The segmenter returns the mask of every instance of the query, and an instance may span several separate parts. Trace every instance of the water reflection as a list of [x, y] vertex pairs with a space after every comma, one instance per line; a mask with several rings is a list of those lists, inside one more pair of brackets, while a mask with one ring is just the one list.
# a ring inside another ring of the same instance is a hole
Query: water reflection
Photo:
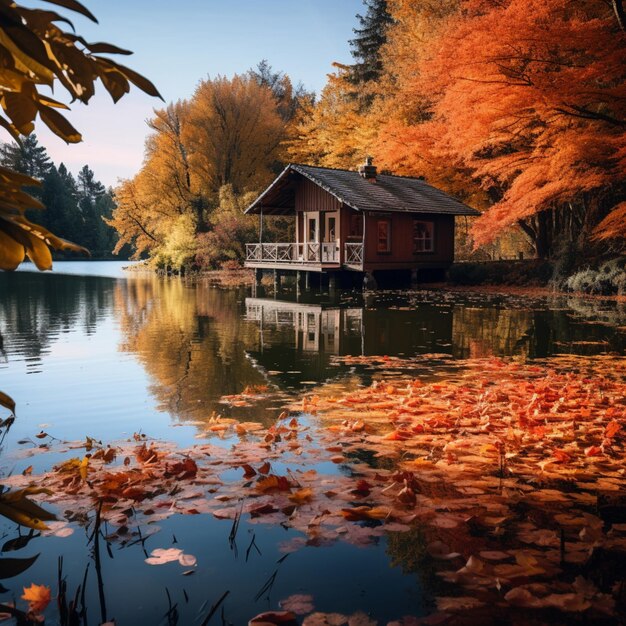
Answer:
[[241, 293], [236, 290], [221, 290], [203, 283], [189, 283], [182, 280], [153, 278], [117, 282], [115, 290], [115, 310], [122, 336], [120, 350], [135, 354], [152, 380], [150, 390], [159, 403], [159, 408], [183, 420], [200, 420], [208, 418], [216, 411], [224, 412], [226, 407], [218, 402], [223, 395], [240, 393], [245, 386], [265, 384], [266, 380], [262, 373], [247, 356], [248, 349], [256, 344], [258, 332], [240, 313]]
[[[331, 358], [336, 355], [394, 355], [413, 357], [429, 353], [445, 353], [457, 359], [490, 355], [538, 358], [561, 352], [589, 354], [625, 350], [626, 305], [562, 297], [534, 299], [441, 292], [384, 292], [368, 296], [341, 291], [334, 297], [318, 293], [282, 294], [278, 298], [252, 297], [243, 289], [219, 289], [205, 281], [194, 282], [134, 273], [124, 280], [104, 277], [24, 273], [0, 275], [0, 374], [13, 390], [22, 373], [43, 373], [38, 391], [50, 409], [67, 412], [67, 402], [56, 392], [63, 381], [82, 389], [72, 397], [85, 400], [82, 409], [92, 422], [105, 424], [114, 410], [121, 416], [122, 406], [132, 407], [132, 428], [150, 431], [156, 409], [181, 421], [207, 420], [213, 412], [264, 421], [273, 419], [285, 393], [294, 393], [307, 386], [345, 375], [350, 371]], [[240, 393], [246, 386], [268, 384], [278, 392], [277, 396], [263, 404], [235, 409], [219, 401], [225, 395]], [[115, 408], [111, 388], [117, 392]]]
[[0, 273], [0, 353], [6, 362], [11, 354], [17, 355], [26, 362], [29, 373], [40, 371], [43, 355], [49, 352], [51, 344], [63, 333], [83, 332], [87, 335], [93, 334], [101, 322], [111, 313], [113, 279], [89, 276], [71, 277], [52, 275], [44, 276], [25, 272], [18, 274]]
[[[384, 293], [363, 298], [359, 295], [318, 303], [296, 299], [246, 298], [246, 316], [259, 327], [260, 346], [256, 358], [270, 369], [281, 366], [272, 349], [279, 343], [283, 351], [290, 349], [299, 354], [296, 360], [307, 361], [314, 352], [321, 357], [335, 355], [395, 355], [414, 357], [424, 354], [441, 353], [460, 359], [490, 356], [516, 356], [528, 358], [543, 358], [558, 353], [590, 354], [624, 350], [626, 308], [623, 304], [590, 302], [562, 296], [536, 300], [424, 291], [406, 294]], [[329, 372], [317, 372], [322, 376]]]

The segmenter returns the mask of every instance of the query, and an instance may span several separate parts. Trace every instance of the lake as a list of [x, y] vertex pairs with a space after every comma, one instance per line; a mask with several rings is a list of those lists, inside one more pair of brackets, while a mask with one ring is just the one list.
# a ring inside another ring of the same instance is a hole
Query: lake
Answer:
[[[0, 387], [17, 402], [17, 419], [3, 445], [3, 475], [20, 473], [31, 465], [36, 473], [69, 456], [66, 452], [30, 455], [26, 444], [41, 430], [64, 442], [90, 437], [107, 442], [127, 439], [138, 433], [188, 447], [207, 437], [204, 426], [215, 415], [270, 425], [286, 405], [316, 385], [330, 381], [354, 387], [372, 382], [376, 369], [344, 361], [341, 356], [399, 356], [411, 363], [412, 372], [427, 380], [468, 359], [491, 356], [545, 359], [557, 354], [626, 353], [626, 305], [608, 301], [584, 300], [562, 295], [546, 298], [424, 290], [403, 292], [275, 294], [243, 288], [221, 288], [203, 280], [194, 281], [121, 270], [128, 262], [56, 262], [54, 273], [0, 273]], [[167, 600], [176, 605], [181, 625], [198, 622], [225, 590], [231, 592], [223, 605], [222, 623], [243, 624], [258, 612], [279, 607], [277, 602], [295, 594], [312, 594], [317, 610], [350, 614], [360, 608], [381, 624], [405, 615], [424, 615], [431, 610], [434, 592], [431, 580], [415, 567], [411, 545], [383, 534], [374, 545], [358, 546], [340, 542], [327, 546], [308, 545], [286, 557], [282, 546], [300, 534], [280, 525], [240, 523], [238, 551], [228, 541], [233, 522], [202, 515], [175, 515], [159, 522], [160, 531], [143, 541], [110, 547], [102, 557], [98, 586], [91, 566], [85, 593], [91, 623], [115, 618], [117, 625], [174, 623]], [[82, 583], [86, 567], [94, 559], [86, 528], [77, 523], [71, 536], [34, 537], [20, 553], [21, 557], [40, 555], [27, 572], [4, 580], [3, 603], [20, 596], [22, 587], [34, 582], [54, 585], [60, 555], [70, 594]], [[193, 574], [185, 577], [177, 563], [155, 568], [143, 562], [149, 550], [175, 545], [198, 558]], [[268, 388], [272, 393], [251, 405], [224, 402], [224, 396], [240, 394], [246, 388]], [[4, 542], [16, 536], [15, 526], [7, 522], [2, 527]], [[275, 571], [273, 586], [256, 600], [257, 592]], [[252, 538], [260, 550], [245, 555]], [[3, 557], [14, 555], [3, 548]], [[106, 611], [102, 610], [104, 588]]]

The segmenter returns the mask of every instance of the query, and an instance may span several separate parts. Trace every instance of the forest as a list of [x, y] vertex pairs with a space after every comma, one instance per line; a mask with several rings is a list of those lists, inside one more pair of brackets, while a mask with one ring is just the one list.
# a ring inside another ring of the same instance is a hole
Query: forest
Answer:
[[[626, 218], [625, 85], [626, 41], [623, 3], [600, 0], [500, 1], [367, 0], [351, 45], [353, 65], [335, 65], [321, 94], [310, 93], [264, 61], [243, 75], [202, 79], [192, 96], [153, 112], [142, 171], [116, 189], [117, 207], [110, 222], [120, 235], [116, 250], [129, 243], [139, 256], [148, 254], [160, 268], [216, 267], [228, 260], [242, 261], [242, 244], [255, 238], [256, 221], [242, 215], [242, 210], [289, 161], [351, 170], [369, 153], [383, 172], [420, 177], [484, 212], [471, 227], [465, 247], [468, 254], [495, 244], [497, 250], [528, 249], [533, 257], [560, 261], [560, 272], [566, 276], [583, 263], [590, 265], [619, 254], [623, 249], [623, 225]], [[279, 236], [289, 225], [278, 223], [267, 239]]]

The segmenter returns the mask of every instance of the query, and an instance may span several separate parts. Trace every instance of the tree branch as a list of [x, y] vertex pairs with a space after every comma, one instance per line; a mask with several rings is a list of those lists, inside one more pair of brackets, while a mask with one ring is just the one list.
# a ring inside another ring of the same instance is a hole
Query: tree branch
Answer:
[[622, 0], [612, 0], [612, 6], [616, 16], [619, 25], [622, 31], [626, 31], [626, 15], [623, 4]]
[[599, 120], [604, 121], [617, 126], [626, 126], [626, 120], [621, 120], [612, 116], [590, 110], [581, 106], [566, 104], [565, 102], [564, 106], [571, 110], [561, 108], [557, 108], [556, 111], [569, 116], [586, 119]]

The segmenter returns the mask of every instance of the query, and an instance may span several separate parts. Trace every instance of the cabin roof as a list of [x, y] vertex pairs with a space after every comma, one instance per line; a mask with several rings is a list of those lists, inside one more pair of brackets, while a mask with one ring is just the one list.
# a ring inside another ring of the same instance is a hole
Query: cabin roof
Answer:
[[298, 164], [289, 164], [269, 186], [246, 210], [247, 214], [287, 215], [295, 211], [295, 187], [300, 176], [307, 178], [346, 205], [358, 211], [427, 213], [475, 216], [481, 213], [431, 185], [421, 179], [383, 174], [378, 174], [375, 183], [365, 179], [356, 171], [320, 167]]

